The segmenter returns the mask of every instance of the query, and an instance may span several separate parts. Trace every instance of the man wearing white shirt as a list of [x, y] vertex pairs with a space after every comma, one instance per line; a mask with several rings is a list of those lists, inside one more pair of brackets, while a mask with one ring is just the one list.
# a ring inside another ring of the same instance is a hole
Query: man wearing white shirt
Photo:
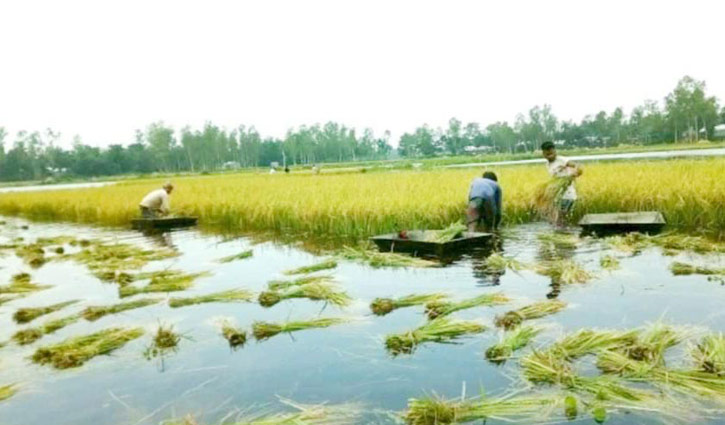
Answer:
[[556, 218], [557, 224], [562, 224], [567, 215], [570, 213], [577, 199], [577, 194], [574, 182], [574, 179], [582, 175], [583, 171], [580, 166], [563, 156], [557, 154], [555, 146], [551, 141], [543, 142], [541, 147], [543, 156], [547, 161], [547, 170], [552, 177], [559, 178], [572, 178], [571, 184], [566, 189], [561, 197], [558, 201]]
[[139, 206], [142, 217], [146, 219], [151, 219], [162, 216], [168, 215], [170, 211], [170, 195], [174, 188], [173, 184], [167, 182], [159, 189], [152, 191], [143, 198]]

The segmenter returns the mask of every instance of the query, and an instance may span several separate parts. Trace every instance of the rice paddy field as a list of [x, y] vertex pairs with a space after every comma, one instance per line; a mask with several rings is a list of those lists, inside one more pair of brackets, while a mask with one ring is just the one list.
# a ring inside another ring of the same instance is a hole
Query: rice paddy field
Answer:
[[150, 234], [128, 230], [127, 220], [135, 215], [138, 199], [160, 181], [142, 181], [92, 189], [0, 195], [0, 348], [0, 423], [10, 425], [403, 424], [604, 422], [614, 424], [725, 423], [725, 267], [724, 160], [674, 161], [587, 165], [578, 186], [582, 200], [576, 212], [661, 209], [671, 226], [663, 236], [631, 235], [596, 238], [581, 235], [576, 225], [560, 230], [538, 219], [532, 198], [547, 175], [538, 166], [497, 169], [504, 191], [507, 225], [494, 245], [442, 262], [371, 252], [356, 244], [369, 235], [401, 229], [445, 227], [461, 218], [468, 182], [481, 170], [411, 171], [325, 175], [242, 175], [178, 178], [171, 206], [200, 216], [202, 228]]

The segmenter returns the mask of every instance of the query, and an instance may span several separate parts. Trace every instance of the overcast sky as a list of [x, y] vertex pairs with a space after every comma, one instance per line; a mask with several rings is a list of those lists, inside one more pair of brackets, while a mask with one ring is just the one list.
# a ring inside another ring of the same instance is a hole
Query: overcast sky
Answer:
[[647, 98], [661, 100], [685, 74], [707, 81], [709, 93], [725, 101], [725, 57], [723, 53], [725, 1], [489, 1], [302, 0], [214, 1], [56, 1], [0, 1], [0, 124], [9, 131], [11, 140], [19, 129], [42, 130], [49, 126], [62, 133], [65, 145], [78, 133], [85, 143], [101, 146], [133, 141], [134, 131], [160, 119], [178, 129], [185, 125], [200, 126], [208, 120], [228, 128], [253, 124], [263, 135], [282, 136], [290, 126], [335, 120], [358, 128], [371, 127], [378, 133], [390, 129], [395, 138], [421, 124], [444, 127], [450, 117], [487, 124], [499, 120], [511, 120], [534, 105], [549, 103], [559, 118], [580, 120], [584, 115], [623, 106], [627, 112]]

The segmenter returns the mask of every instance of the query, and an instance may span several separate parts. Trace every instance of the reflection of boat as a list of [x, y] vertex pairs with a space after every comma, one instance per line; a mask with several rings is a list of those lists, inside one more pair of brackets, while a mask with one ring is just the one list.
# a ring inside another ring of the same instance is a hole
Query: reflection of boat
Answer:
[[133, 229], [168, 229], [182, 227], [187, 227], [196, 225], [198, 218], [196, 217], [169, 217], [167, 218], [141, 219], [134, 219], [131, 221]]
[[579, 224], [585, 232], [591, 232], [599, 234], [622, 232], [630, 232], [635, 231], [649, 233], [655, 233], [660, 231], [666, 224], [665, 220], [661, 213], [656, 211], [649, 211], [647, 212], [615, 213], [597, 214], [587, 214], [580, 220]]
[[462, 232], [461, 236], [446, 242], [436, 242], [428, 240], [437, 231], [425, 230], [419, 230], [415, 231], [406, 231], [405, 238], [401, 238], [399, 234], [395, 233], [379, 235], [369, 239], [376, 244], [381, 251], [404, 252], [423, 255], [433, 255], [442, 257], [466, 250], [485, 246], [492, 239], [493, 234], [489, 233], [469, 232]]

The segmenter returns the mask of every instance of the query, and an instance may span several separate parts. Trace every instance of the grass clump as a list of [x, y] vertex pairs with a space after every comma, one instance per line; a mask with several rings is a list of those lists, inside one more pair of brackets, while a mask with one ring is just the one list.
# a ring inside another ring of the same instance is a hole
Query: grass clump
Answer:
[[510, 311], [502, 315], [495, 318], [495, 323], [497, 327], [501, 327], [507, 330], [512, 329], [520, 325], [523, 321], [543, 317], [547, 315], [553, 314], [562, 310], [568, 305], [564, 302], [559, 300], [547, 300], [537, 302], [513, 311]]
[[700, 343], [690, 348], [690, 354], [700, 371], [717, 374], [721, 377], [725, 372], [725, 336], [721, 333], [708, 335], [704, 336]]
[[0, 386], [0, 401], [3, 401], [15, 395], [16, 391], [15, 386], [13, 385], [8, 385], [4, 386]]
[[376, 268], [387, 267], [433, 267], [439, 264], [435, 262], [397, 253], [382, 253], [376, 250], [362, 247], [356, 248], [345, 246], [339, 254], [340, 259], [352, 260], [366, 263], [372, 267]]
[[204, 295], [194, 297], [182, 298], [171, 298], [169, 301], [169, 306], [175, 308], [204, 303], [215, 303], [248, 302], [252, 300], [253, 295], [250, 291], [243, 289], [234, 289], [231, 290]]
[[725, 275], [725, 268], [701, 266], [694, 265], [682, 262], [674, 262], [670, 265], [670, 269], [674, 275], [690, 275], [694, 274], [707, 275]]
[[247, 250], [240, 253], [224, 257], [218, 260], [219, 263], [229, 263], [238, 260], [247, 259], [252, 257], [253, 255], [253, 250]]
[[451, 224], [442, 230], [432, 231], [427, 232], [426, 242], [445, 243], [461, 237], [467, 228], [462, 222], [456, 222]]
[[304, 285], [311, 283], [328, 283], [333, 281], [333, 277], [329, 275], [317, 275], [315, 276], [306, 276], [298, 278], [294, 280], [273, 280], [268, 283], [268, 288], [271, 290], [278, 290], [287, 289], [291, 287]]
[[562, 284], [585, 283], [593, 278], [594, 276], [575, 261], [570, 259], [560, 259], [558, 260], [547, 261], [538, 265], [536, 269], [538, 273], [550, 277], [555, 281]]
[[510, 299], [501, 293], [497, 293], [493, 294], [485, 294], [472, 298], [456, 302], [447, 302], [439, 300], [430, 302], [425, 305], [426, 313], [431, 320], [441, 316], [445, 316], [457, 311], [480, 306], [491, 306], [504, 304], [510, 301]]
[[512, 258], [505, 257], [498, 253], [493, 253], [485, 259], [483, 263], [484, 271], [491, 274], [503, 274], [508, 269], [509, 269], [515, 272], [526, 269], [526, 265]]
[[174, 331], [173, 326], [169, 325], [167, 328], [163, 325], [159, 325], [157, 331], [152, 340], [152, 344], [148, 347], [144, 353], [144, 356], [148, 359], [164, 355], [170, 352], [176, 352], [178, 349], [178, 345], [182, 337]]
[[14, 314], [13, 317], [16, 322], [21, 324], [30, 322], [38, 317], [58, 311], [79, 301], [77, 300], [73, 300], [42, 307], [31, 307], [18, 309]]
[[77, 314], [47, 322], [40, 326], [35, 328], [24, 329], [17, 332], [12, 336], [12, 340], [21, 345], [26, 345], [34, 342], [43, 337], [44, 335], [53, 333], [58, 330], [78, 321], [81, 317], [81, 316]]
[[336, 318], [322, 318], [306, 321], [292, 321], [280, 323], [264, 322], [254, 322], [252, 326], [252, 331], [255, 338], [259, 341], [268, 339], [280, 333], [289, 333], [312, 328], [324, 328], [339, 324], [346, 322], [346, 319]]
[[195, 280], [200, 277], [209, 275], [205, 272], [199, 273], [192, 273], [188, 274], [179, 272], [170, 275], [152, 278], [149, 284], [143, 287], [125, 286], [119, 288], [119, 294], [121, 298], [144, 293], [173, 292], [186, 290], [190, 288]]
[[401, 334], [388, 335], [385, 340], [386, 347], [392, 355], [409, 354], [413, 352], [418, 345], [427, 342], [450, 342], [463, 335], [480, 333], [486, 330], [484, 325], [474, 321], [452, 320], [445, 317], [441, 317], [430, 321], [418, 328]]
[[383, 298], [378, 298], [374, 299], [370, 306], [372, 312], [376, 315], [383, 316], [391, 312], [396, 309], [425, 304], [439, 302], [447, 297], [445, 294], [426, 294], [420, 295], [412, 294], [397, 299]]
[[220, 325], [222, 335], [228, 342], [230, 347], [234, 349], [242, 346], [246, 343], [247, 339], [247, 333], [246, 331], [235, 326], [232, 322], [228, 320], [223, 320]]
[[105, 306], [89, 306], [81, 312], [82, 317], [89, 321], [95, 321], [107, 315], [114, 314], [134, 309], [140, 308], [159, 303], [161, 299], [154, 299], [150, 298], [148, 299], [142, 299]]
[[336, 291], [336, 287], [330, 284], [320, 283], [309, 283], [303, 285], [290, 287], [282, 291], [264, 291], [259, 294], [258, 299], [259, 304], [264, 307], [270, 307], [285, 299], [302, 298], [307, 298], [312, 300], [325, 301], [337, 306], [342, 307], [349, 305], [352, 300], [345, 292]]
[[18, 273], [13, 276], [10, 285], [0, 286], [0, 294], [25, 294], [50, 288], [50, 286], [36, 284], [31, 282], [31, 276], [27, 273]]
[[123, 347], [126, 343], [143, 335], [143, 329], [139, 328], [126, 329], [122, 328], [110, 328], [92, 334], [68, 339], [61, 343], [37, 349], [32, 357], [32, 361], [41, 365], [49, 364], [58, 369], [64, 369], [78, 367], [94, 357], [100, 355], [107, 354], [119, 348]]
[[620, 268], [620, 261], [615, 257], [611, 255], [606, 255], [600, 258], [600, 265], [603, 269], [613, 271], [611, 270], [616, 270]]
[[498, 343], [488, 348], [485, 353], [487, 359], [495, 363], [500, 363], [504, 362], [512, 356], [514, 352], [528, 345], [542, 330], [531, 326], [521, 326], [509, 332], [506, 332]]
[[313, 265], [300, 267], [295, 269], [285, 271], [284, 274], [288, 275], [305, 274], [313, 273], [318, 271], [325, 270], [333, 269], [337, 267], [338, 263], [334, 260], [327, 260]]

